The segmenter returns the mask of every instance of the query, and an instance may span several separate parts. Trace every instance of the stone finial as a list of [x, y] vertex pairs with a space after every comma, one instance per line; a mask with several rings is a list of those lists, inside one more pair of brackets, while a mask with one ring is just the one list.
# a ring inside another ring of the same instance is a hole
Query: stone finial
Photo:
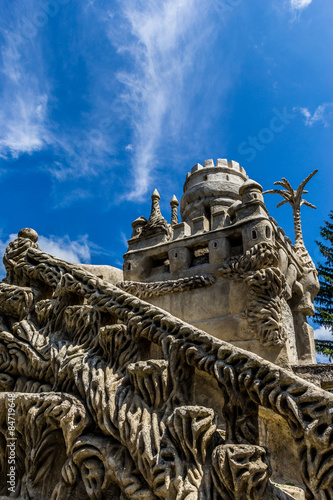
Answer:
[[243, 204], [250, 203], [252, 203], [256, 201], [260, 201], [263, 202], [263, 198], [262, 193], [263, 189], [261, 185], [255, 181], [251, 179], [247, 179], [244, 183], [239, 189], [239, 194], [241, 197]]
[[22, 228], [18, 233], [18, 237], [21, 238], [29, 239], [35, 243], [38, 241], [38, 234], [34, 229], [30, 228]]
[[157, 189], [155, 189], [151, 197], [152, 201], [150, 218], [161, 217], [160, 205], [159, 204], [160, 197], [159, 193]]
[[255, 181], [251, 179], [246, 180], [244, 183], [239, 189], [239, 195], [242, 196], [245, 191], [248, 190], [252, 189], [253, 190], [257, 190], [261, 192], [263, 191], [263, 189], [261, 185]]
[[149, 218], [146, 224], [142, 228], [141, 235], [145, 237], [153, 235], [157, 232], [163, 232], [169, 236], [167, 237], [171, 237], [171, 230], [170, 226], [167, 222], [162, 216], [159, 203], [160, 197], [159, 193], [157, 189], [155, 189], [151, 197], [152, 201], [151, 208], [151, 213]]
[[172, 227], [177, 224], [178, 224], [178, 210], [179, 202], [174, 194], [170, 203], [171, 209], [171, 227]]
[[143, 227], [147, 224], [147, 220], [145, 217], [141, 216], [140, 215], [132, 224], [133, 231], [131, 237], [132, 238], [139, 237], [141, 234]]
[[158, 190], [155, 188], [153, 193], [151, 197], [153, 199], [158, 198], [156, 199], [160, 200], [160, 196]]

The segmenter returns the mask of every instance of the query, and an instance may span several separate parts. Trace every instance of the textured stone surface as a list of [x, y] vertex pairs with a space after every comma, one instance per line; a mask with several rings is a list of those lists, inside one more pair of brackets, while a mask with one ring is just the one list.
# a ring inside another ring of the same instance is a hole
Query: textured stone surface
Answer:
[[[307, 321], [307, 316], [314, 314], [313, 302], [318, 290], [318, 280], [315, 268], [304, 246], [300, 218], [300, 206], [309, 203], [301, 199], [305, 184], [311, 179], [312, 173], [295, 192], [286, 180], [276, 183], [286, 188], [282, 191], [274, 190], [267, 191], [281, 194], [292, 207], [295, 225], [295, 247], [268, 212], [264, 203], [262, 186], [248, 177], [237, 162], [218, 159], [215, 167], [213, 160], [195, 165], [187, 176], [180, 205], [181, 223], [177, 215], [178, 200], [171, 200], [171, 225], [162, 217], [159, 206], [159, 194], [155, 191], [152, 197], [152, 209], [149, 222], [143, 216], [133, 222], [135, 233], [129, 241], [129, 247], [124, 257], [124, 289], [130, 285], [132, 293], [223, 340], [233, 342], [245, 349], [255, 346], [253, 352], [284, 367], [315, 362], [313, 332]], [[212, 276], [211, 286], [202, 286], [197, 276]], [[188, 280], [193, 286], [181, 287], [182, 280]], [[148, 292], [143, 296], [145, 285]]]
[[327, 390], [333, 391], [333, 366], [332, 362], [327, 364], [321, 364], [299, 365], [293, 366], [292, 368], [295, 374]]
[[93, 274], [100, 278], [105, 280], [113, 284], [115, 284], [123, 280], [123, 273], [122, 269], [116, 268], [111, 266], [103, 265], [96, 265], [82, 264], [78, 264], [82, 267], [88, 271], [88, 272]]
[[35, 499], [97, 499], [110, 498], [129, 499], [206, 500], [260, 498], [292, 498], [270, 482], [275, 466], [284, 456], [268, 456], [278, 450], [266, 450], [260, 443], [258, 420], [259, 406], [282, 418], [289, 430], [284, 447], [293, 447], [301, 482], [308, 499], [325, 499], [333, 497], [333, 395], [259, 357], [215, 338], [135, 296], [101, 279], [79, 266], [67, 263], [43, 253], [28, 232], [7, 247], [4, 261], [8, 277], [0, 290], [0, 379], [1, 383], [0, 414], [0, 495], [8, 496], [5, 478], [8, 471], [8, 415], [11, 393], [15, 394], [16, 472], [16, 497]]

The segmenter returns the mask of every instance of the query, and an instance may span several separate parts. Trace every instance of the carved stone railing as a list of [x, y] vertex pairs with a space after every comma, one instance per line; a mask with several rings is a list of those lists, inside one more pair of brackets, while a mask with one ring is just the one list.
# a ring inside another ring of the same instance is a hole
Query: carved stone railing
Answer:
[[116, 284], [117, 287], [142, 299], [148, 299], [172, 293], [180, 293], [189, 290], [210, 286], [214, 284], [216, 280], [212, 275], [197, 275], [189, 277], [181, 278], [175, 280], [171, 280], [156, 282], [152, 282], [144, 283], [146, 282], [123, 281]]
[[[23, 497], [60, 499], [75, 498], [185, 499], [189, 500], [289, 498], [269, 481], [271, 471], [266, 450], [258, 444], [258, 408], [263, 405], [285, 419], [298, 449], [300, 468], [308, 500], [333, 498], [333, 396], [289, 372], [231, 344], [223, 342], [73, 265], [41, 252], [30, 232], [25, 232], [7, 248], [4, 260], [7, 272], [7, 283], [0, 284], [0, 386], [4, 392], [1, 396], [0, 419], [1, 470], [5, 476], [8, 438], [6, 423], [8, 393], [16, 394], [17, 470], [16, 492]], [[219, 389], [222, 396], [218, 400], [226, 425], [225, 435], [219, 427], [214, 409], [196, 405], [190, 392], [194, 371], [204, 372]]]

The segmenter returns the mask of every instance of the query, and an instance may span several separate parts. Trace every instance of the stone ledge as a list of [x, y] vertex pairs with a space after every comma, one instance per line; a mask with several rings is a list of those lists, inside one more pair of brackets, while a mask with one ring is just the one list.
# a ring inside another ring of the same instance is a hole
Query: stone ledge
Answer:
[[326, 363], [324, 364], [310, 364], [306, 365], [292, 366], [292, 369], [294, 373], [302, 378], [315, 384], [326, 390], [333, 390], [333, 363]]

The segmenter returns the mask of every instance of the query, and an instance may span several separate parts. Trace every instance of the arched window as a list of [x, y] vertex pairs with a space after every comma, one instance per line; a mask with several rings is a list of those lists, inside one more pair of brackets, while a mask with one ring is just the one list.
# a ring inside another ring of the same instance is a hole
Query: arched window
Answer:
[[265, 231], [266, 235], [266, 238], [270, 239], [271, 237], [271, 230], [270, 226], [266, 225]]
[[252, 240], [256, 240], [257, 238], [257, 232], [254, 228], [251, 232], [251, 236]]

